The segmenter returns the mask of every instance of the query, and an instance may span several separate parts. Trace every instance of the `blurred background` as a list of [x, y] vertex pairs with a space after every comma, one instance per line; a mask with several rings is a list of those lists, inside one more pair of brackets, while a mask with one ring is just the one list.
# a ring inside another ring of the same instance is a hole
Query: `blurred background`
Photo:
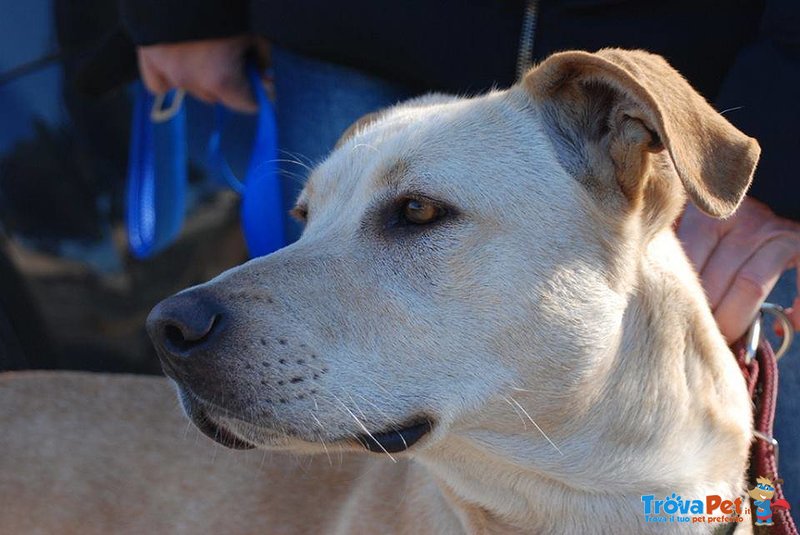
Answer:
[[[144, 320], [155, 303], [178, 290], [206, 280], [246, 259], [247, 255], [239, 224], [237, 195], [211, 180], [205, 162], [206, 145], [213, 120], [213, 109], [187, 98], [189, 182], [187, 217], [177, 242], [147, 261], [138, 261], [129, 254], [123, 217], [133, 92], [130, 80], [100, 79], [104, 85], [120, 85], [112, 91], [97, 86], [99, 54], [112, 55], [134, 68], [133, 50], [108, 41], [109, 29], [117, 25], [116, 3], [99, 0], [30, 0], [26, 2], [3, 2], [3, 15], [0, 19], [0, 369], [49, 368], [160, 374], [160, 367], [144, 330]], [[251, 143], [253, 119], [236, 117], [237, 125], [226, 133], [226, 153], [234, 168], [244, 167]]]

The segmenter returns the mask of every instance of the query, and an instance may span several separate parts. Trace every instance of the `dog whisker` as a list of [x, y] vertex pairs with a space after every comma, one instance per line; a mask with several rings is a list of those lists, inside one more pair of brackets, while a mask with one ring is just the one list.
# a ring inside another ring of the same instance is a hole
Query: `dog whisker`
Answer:
[[316, 434], [324, 450], [329, 463], [329, 466], [333, 466], [332, 460], [326, 444], [324, 438], [323, 438], [321, 433]]
[[316, 415], [312, 412], [311, 411], [311, 416], [314, 420], [316, 424], [320, 427], [320, 429], [324, 431], [325, 429], [324, 425], [321, 422]]
[[390, 399], [397, 400], [397, 396], [388, 390], [383, 386], [371, 378], [370, 377], [366, 377], [366, 379], [370, 381], [372, 383], [378, 388], [382, 390]]
[[523, 416], [522, 415], [516, 407], [508, 398], [504, 397], [503, 396], [504, 401], [509, 404], [514, 411], [517, 416], [519, 417], [522, 422], [523, 425], [523, 429], [527, 431], [527, 424]]
[[262, 458], [260, 463], [259, 466], [259, 471], [263, 470], [266, 461], [267, 453], [268, 455], [268, 450], [263, 450]]
[[215, 436], [213, 445], [212, 464], [214, 464], [216, 460], [217, 456], [217, 453], [219, 449], [218, 437], [218, 433], [219, 432], [215, 431]]
[[334, 466], [333, 465], [329, 451], [323, 437], [323, 432], [326, 430], [325, 427], [316, 415], [312, 412], [310, 412], [311, 416], [315, 422], [320, 428], [320, 432], [316, 433], [328, 458], [330, 467]]
[[[297, 465], [305, 476], [309, 474], [309, 467], [311, 460], [310, 456], [307, 457], [302, 455], [296, 454]], [[307, 460], [308, 464], [305, 464]]]
[[736, 111], [745, 108], [745, 106], [737, 106], [729, 108], [728, 108], [719, 112], [721, 116], [729, 112]]
[[297, 165], [308, 171], [309, 173], [312, 172], [312, 168], [304, 163], [298, 160], [289, 158], [278, 158], [269, 161], [275, 163], [289, 163]]
[[403, 442], [404, 448], [404, 449], [408, 449], [408, 444], [403, 436], [403, 435], [398, 433], [402, 442]]
[[374, 403], [361, 394], [354, 394], [358, 397], [362, 399], [362, 400], [370, 405], [385, 418], [388, 420], [391, 420], [391, 417], [381, 409]]
[[193, 424], [192, 424], [191, 420], [188, 420], [183, 434], [183, 438], [186, 439], [188, 436]]
[[[387, 420], [392, 420], [392, 418], [388, 415], [376, 405], [372, 402], [362, 395], [357, 394], [355, 395], [361, 398], [361, 399], [375, 408], [377, 412], [378, 412]], [[401, 434], [400, 437], [403, 443], [405, 448], [408, 449], [408, 445], [404, 437]]]
[[[396, 463], [397, 461], [372, 434], [368, 429], [363, 423], [338, 397], [331, 393], [331, 395], [344, 409], [356, 422], [365, 434], [371, 438], [392, 461]], [[353, 436], [357, 439], [359, 438], [356, 435]]]
[[317, 164], [307, 156], [303, 154], [282, 149], [278, 151], [283, 155], [287, 157], [289, 161], [307, 169], [310, 173]]
[[279, 175], [291, 180], [295, 183], [300, 185], [304, 184], [307, 177], [305, 175], [292, 172], [285, 169], [279, 169], [278, 172]]
[[355, 408], [359, 413], [363, 419], [367, 420], [367, 417], [363, 411], [360, 407], [355, 401], [352, 396], [348, 393], [347, 395], [351, 402]]
[[372, 151], [376, 153], [378, 152], [377, 148], [370, 144], [362, 143], [360, 143], [353, 146], [352, 149], [354, 151], [359, 148], [364, 147], [365, 147], [372, 150]]
[[272, 160], [272, 162], [293, 164], [299, 167], [305, 171], [304, 173], [297, 173], [289, 170], [284, 167], [278, 170], [280, 174], [290, 179], [300, 186], [304, 185], [308, 176], [313, 170], [314, 163], [309, 160], [307, 164], [299, 159], [300, 155], [296, 155], [283, 151], [281, 151], [286, 153], [287, 158], [280, 158]]
[[529, 420], [536, 428], [548, 442], [559, 454], [563, 456], [564, 454], [533, 419], [527, 411], [517, 400], [510, 396], [510, 399], [525, 415]]

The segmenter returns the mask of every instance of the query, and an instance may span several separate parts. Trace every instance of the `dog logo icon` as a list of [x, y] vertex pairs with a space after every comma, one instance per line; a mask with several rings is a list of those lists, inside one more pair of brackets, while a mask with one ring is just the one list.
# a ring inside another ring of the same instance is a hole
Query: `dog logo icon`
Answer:
[[756, 508], [755, 514], [756, 516], [755, 526], [770, 526], [774, 525], [772, 518], [772, 510], [786, 509], [790, 509], [790, 505], [785, 499], [772, 500], [775, 494], [775, 488], [777, 484], [784, 483], [782, 479], [773, 479], [773, 476], [766, 477], [761, 476], [756, 479], [756, 485], [748, 491], [749, 496], [751, 497]]

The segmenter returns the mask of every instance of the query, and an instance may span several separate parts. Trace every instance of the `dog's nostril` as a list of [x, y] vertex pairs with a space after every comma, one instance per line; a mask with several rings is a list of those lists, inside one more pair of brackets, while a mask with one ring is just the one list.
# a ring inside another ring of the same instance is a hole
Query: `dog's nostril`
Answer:
[[165, 328], [165, 337], [168, 344], [173, 347], [180, 350], [186, 350], [188, 345], [180, 329], [173, 325], [167, 325]]
[[186, 353], [207, 341], [218, 324], [220, 320], [220, 315], [216, 314], [211, 318], [206, 327], [198, 329], [193, 329], [188, 326], [179, 324], [171, 323], [166, 324], [163, 329], [165, 344], [170, 351], [174, 353]]
[[157, 349], [162, 362], [169, 365], [169, 370], [174, 370], [180, 361], [188, 365], [188, 358], [192, 353], [201, 349], [212, 350], [225, 330], [225, 323], [229, 317], [228, 312], [213, 296], [201, 289], [191, 289], [168, 298], [156, 305], [148, 316], [146, 323], [147, 330]]

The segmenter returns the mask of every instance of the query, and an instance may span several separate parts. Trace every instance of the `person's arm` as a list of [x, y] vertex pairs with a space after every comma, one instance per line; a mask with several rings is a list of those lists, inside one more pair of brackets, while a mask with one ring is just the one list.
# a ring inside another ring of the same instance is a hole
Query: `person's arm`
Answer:
[[194, 0], [189, 2], [177, 0], [118, 0], [119, 11], [124, 27], [136, 45], [141, 46], [230, 37], [248, 32], [248, 4], [246, 0]]

